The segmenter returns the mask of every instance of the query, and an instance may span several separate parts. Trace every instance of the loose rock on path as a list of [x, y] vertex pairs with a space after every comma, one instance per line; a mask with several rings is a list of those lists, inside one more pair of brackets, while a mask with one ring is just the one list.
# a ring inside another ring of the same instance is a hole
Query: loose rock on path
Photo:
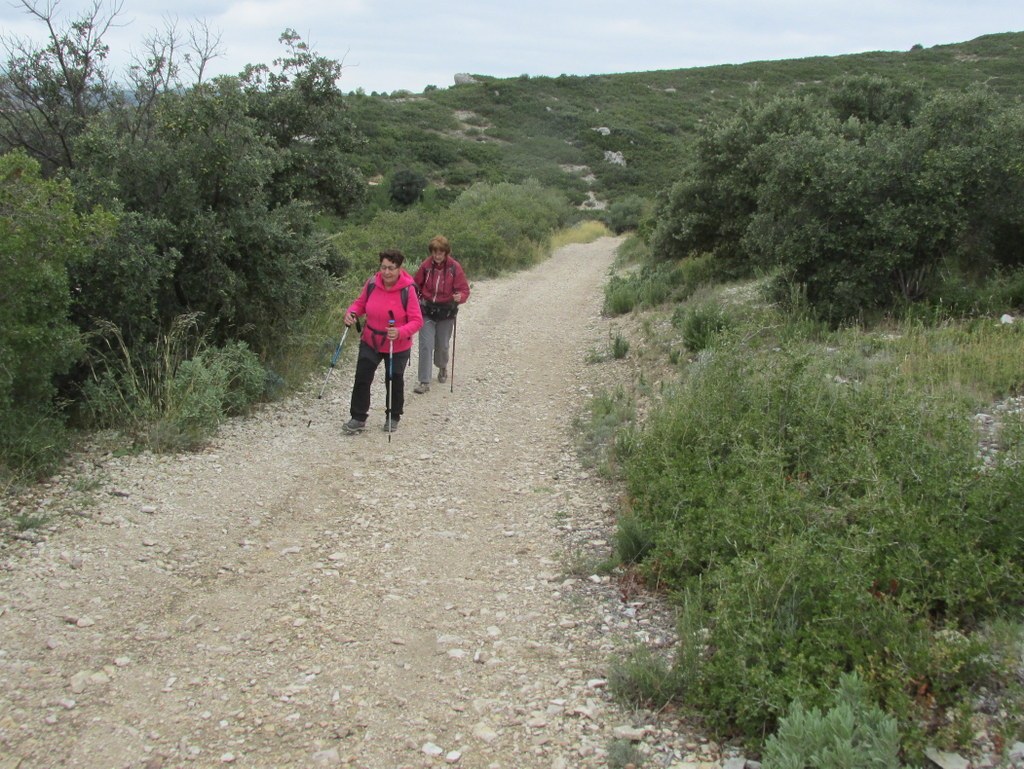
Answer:
[[672, 718], [624, 709], [610, 701], [606, 684], [610, 657], [641, 641], [655, 648], [671, 644], [672, 617], [655, 601], [622, 593], [613, 580], [585, 569], [609, 554], [618, 490], [583, 467], [574, 449], [574, 421], [593, 394], [628, 376], [626, 361], [587, 362], [609, 343], [609, 321], [601, 317], [602, 291], [619, 240], [567, 246], [531, 271], [473, 283], [473, 295], [459, 314], [453, 382], [414, 396], [415, 367], [408, 371], [406, 414], [390, 442], [383, 430], [383, 384], [375, 383], [370, 428], [360, 436], [342, 435], [351, 385], [354, 344], [343, 354], [322, 401], [311, 391], [226, 425], [206, 450], [182, 456], [84, 454], [37, 499], [7, 514], [60, 514], [51, 525], [7, 540], [0, 551], [0, 768], [50, 767], [359, 767], [367, 769], [450, 766], [503, 769], [604, 767], [614, 746], [632, 746], [657, 766], [721, 765], [721, 750]]

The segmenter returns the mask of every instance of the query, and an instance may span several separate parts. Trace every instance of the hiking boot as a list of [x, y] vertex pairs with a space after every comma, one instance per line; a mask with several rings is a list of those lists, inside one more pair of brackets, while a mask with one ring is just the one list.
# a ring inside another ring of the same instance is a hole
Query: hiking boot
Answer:
[[390, 425], [388, 419], [385, 419], [384, 423], [382, 426], [383, 432], [392, 432], [396, 431], [399, 424], [399, 418], [395, 417], [390, 420]]
[[439, 383], [445, 383], [447, 379], [447, 368], [440, 368], [438, 374], [437, 379]]
[[419, 382], [414, 389], [414, 393], [421, 394], [428, 392], [430, 388], [430, 384], [426, 382]]
[[365, 421], [357, 420], [353, 418], [346, 422], [342, 427], [343, 432], [350, 435], [358, 433], [365, 429], [366, 424]]

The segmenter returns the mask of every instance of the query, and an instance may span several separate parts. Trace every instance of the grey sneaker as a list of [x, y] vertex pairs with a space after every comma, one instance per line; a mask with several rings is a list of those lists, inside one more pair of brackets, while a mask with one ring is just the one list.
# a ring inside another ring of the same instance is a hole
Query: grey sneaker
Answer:
[[447, 379], [447, 368], [440, 368], [438, 374], [437, 379], [439, 383], [445, 383]]
[[342, 427], [343, 432], [347, 434], [356, 434], [364, 430], [366, 425], [365, 421], [357, 420], [353, 418], [346, 422]]
[[393, 432], [397, 430], [399, 423], [399, 418], [395, 417], [390, 420], [390, 425], [388, 419], [385, 420], [382, 426], [383, 431], [388, 432]]
[[429, 383], [423, 382], [419, 382], [414, 389], [414, 393], [421, 394], [425, 393], [429, 391], [430, 387]]

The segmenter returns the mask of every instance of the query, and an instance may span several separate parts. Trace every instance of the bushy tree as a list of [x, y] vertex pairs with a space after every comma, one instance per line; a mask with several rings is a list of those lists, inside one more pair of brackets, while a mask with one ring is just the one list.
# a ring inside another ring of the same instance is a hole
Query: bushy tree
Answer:
[[604, 218], [608, 225], [617, 235], [630, 230], [637, 230], [648, 209], [648, 204], [645, 199], [637, 195], [628, 195], [615, 201], [609, 206]]
[[1024, 244], [1024, 171], [1019, 160], [1024, 144], [1021, 110], [981, 87], [962, 93], [942, 93], [925, 101], [918, 86], [879, 77], [858, 77], [836, 82], [823, 102], [781, 97], [762, 106], [746, 105], [733, 118], [701, 135], [694, 164], [659, 203], [651, 244], [655, 258], [677, 260], [700, 254], [711, 254], [719, 276], [742, 276], [760, 268], [776, 272], [779, 297], [804, 296], [820, 316], [834, 323], [923, 301], [963, 303], [963, 284], [983, 284], [1001, 271], [1018, 269]]
[[751, 271], [751, 260], [743, 236], [757, 208], [758, 189], [772, 166], [773, 158], [766, 151], [767, 144], [773, 137], [790, 135], [811, 130], [821, 122], [820, 108], [808, 100], [781, 96], [761, 105], [750, 103], [743, 105], [732, 118], [702, 132], [697, 144], [696, 162], [659, 202], [651, 245], [655, 258], [677, 260], [701, 253], [712, 253], [724, 274], [743, 275]]
[[7, 55], [0, 81], [0, 141], [2, 149], [22, 148], [39, 161], [47, 176], [56, 169], [75, 166], [75, 139], [88, 128], [90, 120], [107, 108], [112, 101], [113, 93], [105, 63], [109, 50], [102, 38], [116, 18], [116, 12], [105, 12], [99, 2], [80, 17], [65, 25], [56, 15], [56, 3], [41, 4], [28, 0], [21, 0], [21, 7], [45, 26], [48, 34], [46, 45], [40, 46], [5, 34], [2, 39]]
[[916, 186], [915, 174], [902, 163], [899, 147], [889, 136], [872, 135], [865, 143], [849, 141], [837, 133], [824, 136], [796, 135], [774, 143], [775, 165], [759, 189], [759, 205], [745, 239], [749, 249], [758, 253], [762, 265], [781, 268], [784, 284], [803, 286], [808, 301], [830, 320], [838, 321], [877, 309], [891, 307], [900, 295], [917, 299], [924, 273], [936, 250], [949, 247], [952, 223], [938, 218], [931, 229], [915, 228], [913, 220], [933, 197]]
[[67, 266], [86, 257], [112, 227], [112, 217], [101, 212], [82, 217], [75, 212], [75, 201], [69, 183], [42, 180], [39, 163], [18, 150], [0, 156], [0, 252], [0, 364], [0, 469], [11, 471], [51, 468], [62, 450], [63, 420], [55, 400], [55, 377], [69, 370], [81, 351], [80, 334], [68, 318], [71, 299]]
[[422, 174], [410, 169], [400, 169], [394, 173], [389, 184], [389, 196], [391, 200], [400, 205], [405, 206], [411, 205], [421, 198], [428, 182]]
[[963, 93], [940, 94], [928, 102], [915, 124], [911, 138], [911, 153], [927, 159], [926, 178], [935, 187], [934, 194], [942, 196], [943, 206], [960, 224], [955, 254], [957, 266], [975, 279], [1000, 269], [1024, 266], [1024, 152], [1024, 111], [1019, 104], [1008, 104], [991, 91], [975, 88]]
[[1018, 157], [1022, 147], [1020, 110], [1006, 108], [991, 93], [943, 94], [929, 101], [909, 128], [898, 122], [869, 126], [852, 117], [825, 135], [804, 133], [777, 138], [769, 143], [772, 165], [758, 189], [757, 212], [752, 218], [743, 242], [767, 266], [781, 268], [782, 294], [789, 294], [789, 286], [800, 286], [821, 316], [835, 323], [917, 301], [939, 301], [949, 269], [959, 281], [965, 274], [982, 281], [998, 266], [1020, 265], [1024, 179]]
[[832, 86], [826, 98], [837, 119], [842, 123], [853, 118], [863, 123], [896, 125], [907, 127], [911, 125], [923, 101], [923, 96], [919, 88], [909, 83], [888, 78], [870, 75], [861, 75], [844, 78]]
[[343, 64], [316, 54], [294, 31], [289, 29], [279, 39], [286, 48], [285, 55], [275, 60], [272, 67], [265, 65], [249, 65], [240, 76], [248, 98], [247, 110], [281, 153], [282, 163], [276, 171], [269, 190], [274, 204], [280, 204], [295, 198], [306, 199], [343, 216], [366, 198], [365, 182], [349, 156], [363, 141], [346, 114], [346, 107], [337, 82], [342, 78]]
[[121, 78], [115, 78], [105, 63], [110, 50], [104, 39], [110, 28], [117, 25], [122, 5], [97, 0], [79, 16], [67, 22], [61, 17], [59, 3], [20, 0], [21, 7], [45, 29], [45, 42], [41, 45], [9, 35], [0, 36], [6, 55], [0, 80], [0, 149], [21, 148], [41, 162], [45, 176], [61, 168], [68, 169], [78, 167], [78, 140], [99, 120], [114, 120], [119, 131], [143, 141], [152, 126], [153, 107], [163, 93], [185, 90], [189, 85], [182, 78], [182, 61], [196, 83], [202, 82], [208, 62], [219, 53], [219, 38], [203, 23], [183, 33], [170, 21], [164, 29], [148, 36]]

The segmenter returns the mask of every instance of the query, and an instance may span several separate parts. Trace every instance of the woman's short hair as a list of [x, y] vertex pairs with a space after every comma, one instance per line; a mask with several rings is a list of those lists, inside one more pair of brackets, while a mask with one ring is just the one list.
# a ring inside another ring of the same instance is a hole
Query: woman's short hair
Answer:
[[396, 266], [401, 267], [405, 258], [403, 253], [397, 249], [391, 249], [379, 252], [379, 262], [382, 262], [385, 258], [392, 262]]
[[451, 247], [447, 238], [441, 235], [437, 235], [430, 240], [428, 244], [428, 252], [440, 252], [450, 254], [451, 252]]

